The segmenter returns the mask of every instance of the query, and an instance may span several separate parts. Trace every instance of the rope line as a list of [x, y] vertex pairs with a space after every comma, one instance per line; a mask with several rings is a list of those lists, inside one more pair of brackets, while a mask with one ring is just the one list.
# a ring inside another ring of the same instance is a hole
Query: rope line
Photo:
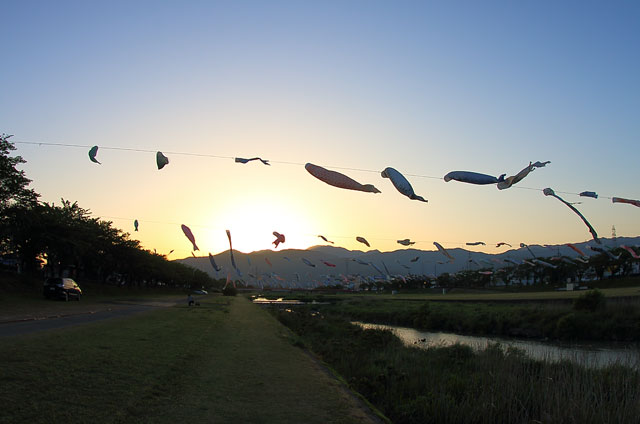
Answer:
[[[12, 141], [13, 144], [19, 144], [45, 146], [84, 148], [91, 149], [92, 145], [86, 145], [62, 143], [41, 142], [21, 141]], [[165, 153], [171, 155], [225, 159], [236, 159], [232, 156], [215, 155], [204, 153], [200, 153], [173, 151], [166, 151]], [[108, 146], [99, 146], [99, 148], [104, 150], [127, 151], [145, 153], [156, 153], [156, 150]], [[327, 165], [326, 168], [359, 172], [380, 173], [380, 171], [368, 169], [336, 166]], [[405, 176], [420, 178], [443, 180], [443, 177], [434, 176], [419, 174], [406, 173]], [[269, 163], [299, 166], [304, 166], [306, 163], [274, 160], [269, 160]], [[538, 191], [542, 191], [544, 189], [515, 185], [509, 188]], [[576, 192], [562, 191], [555, 190], [556, 193], [585, 197]], [[600, 198], [612, 200], [612, 196], [598, 196]]]

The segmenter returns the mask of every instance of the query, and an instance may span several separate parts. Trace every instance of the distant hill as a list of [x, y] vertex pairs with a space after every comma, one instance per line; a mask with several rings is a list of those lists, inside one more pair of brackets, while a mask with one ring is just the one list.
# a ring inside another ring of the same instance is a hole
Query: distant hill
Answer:
[[[502, 261], [506, 258], [519, 261], [532, 258], [532, 253], [537, 257], [567, 256], [571, 258], [579, 256], [575, 251], [563, 244], [550, 246], [530, 245], [529, 249], [516, 247], [501, 253], [491, 254], [470, 251], [460, 248], [446, 249], [455, 261], [448, 262], [447, 258], [437, 250], [401, 249], [392, 252], [368, 251], [352, 251], [339, 247], [323, 245], [311, 247], [305, 250], [294, 249], [257, 251], [248, 254], [234, 251], [234, 258], [243, 275], [243, 279], [248, 282], [256, 281], [249, 274], [256, 276], [267, 275], [289, 281], [322, 281], [341, 279], [340, 274], [345, 275], [359, 274], [366, 277], [389, 275], [438, 275], [445, 272], [452, 273], [467, 269], [483, 269], [504, 267], [511, 265]], [[208, 257], [184, 258], [176, 261], [206, 272], [214, 278], [226, 278], [228, 271], [234, 280], [239, 278], [231, 265], [229, 251], [214, 255], [214, 261], [224, 269], [216, 274]], [[615, 239], [601, 239], [604, 246], [611, 247], [619, 246], [623, 244], [635, 246], [640, 244], [640, 237], [620, 237]], [[584, 246], [596, 244], [592, 241], [573, 244], [589, 256], [597, 254]], [[312, 267], [303, 262], [303, 257], [316, 266]], [[326, 266], [322, 261], [335, 265], [335, 267]], [[376, 266], [362, 264], [371, 262]]]

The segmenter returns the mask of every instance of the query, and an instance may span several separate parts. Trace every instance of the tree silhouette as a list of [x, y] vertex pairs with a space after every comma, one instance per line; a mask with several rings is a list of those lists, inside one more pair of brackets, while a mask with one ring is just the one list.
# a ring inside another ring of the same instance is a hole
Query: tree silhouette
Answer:
[[26, 161], [20, 156], [11, 157], [9, 155], [11, 151], [15, 150], [15, 146], [8, 139], [12, 136], [4, 133], [0, 135], [0, 215], [8, 207], [13, 205], [32, 206], [37, 200], [38, 195], [34, 190], [27, 188], [31, 181], [25, 175], [24, 171], [17, 170], [16, 166]]
[[0, 255], [9, 255], [17, 260], [21, 271], [34, 274], [43, 272], [47, 275], [58, 276], [71, 271], [76, 277], [87, 278], [111, 284], [148, 287], [157, 286], [168, 286], [190, 288], [212, 287], [213, 281], [206, 273], [175, 262], [169, 262], [165, 257], [143, 249], [138, 241], [130, 239], [128, 234], [114, 227], [111, 222], [92, 217], [90, 210], [80, 207], [77, 203], [62, 199], [60, 206], [38, 201], [38, 194], [27, 187], [30, 182], [23, 172], [16, 169], [16, 165], [26, 162], [19, 156], [10, 157], [9, 153], [16, 148], [8, 140], [10, 136], [3, 134], [0, 138]]

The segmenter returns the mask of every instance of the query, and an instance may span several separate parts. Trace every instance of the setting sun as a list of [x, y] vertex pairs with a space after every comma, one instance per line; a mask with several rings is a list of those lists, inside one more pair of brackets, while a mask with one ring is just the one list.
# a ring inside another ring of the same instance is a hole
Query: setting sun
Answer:
[[[215, 227], [223, 227], [231, 232], [234, 250], [248, 252], [272, 248], [274, 237], [271, 232], [276, 231], [285, 235], [286, 241], [280, 248], [307, 248], [313, 235], [308, 234], [309, 228], [313, 228], [311, 216], [303, 210], [299, 204], [290, 202], [288, 198], [266, 193], [259, 193], [248, 197], [237, 196], [226, 203], [229, 207], [221, 210], [212, 216], [211, 221], [216, 223]], [[225, 232], [218, 229], [208, 228], [204, 240], [204, 245], [211, 246], [212, 251], [218, 252], [228, 250], [228, 242]]]

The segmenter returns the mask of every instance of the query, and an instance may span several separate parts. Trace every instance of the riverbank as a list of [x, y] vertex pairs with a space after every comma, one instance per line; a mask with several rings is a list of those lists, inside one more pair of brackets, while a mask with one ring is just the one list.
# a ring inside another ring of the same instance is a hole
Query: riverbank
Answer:
[[456, 344], [460, 344], [471, 347], [475, 351], [481, 351], [493, 344], [498, 344], [507, 349], [511, 348], [520, 350], [527, 357], [548, 362], [557, 362], [566, 360], [578, 365], [593, 368], [602, 368], [612, 365], [618, 365], [631, 368], [640, 371], [640, 344], [635, 343], [607, 342], [560, 342], [547, 340], [543, 341], [528, 339], [508, 338], [492, 336], [474, 336], [440, 332], [430, 332], [418, 330], [412, 328], [380, 324], [364, 323], [355, 321], [351, 322], [365, 329], [380, 329], [392, 331], [405, 345], [422, 348], [449, 346]]
[[555, 422], [602, 422], [635, 423], [640, 412], [640, 376], [638, 372], [622, 366], [612, 366], [601, 369], [588, 369], [565, 361], [550, 363], [526, 358], [520, 350], [493, 345], [475, 353], [469, 346], [431, 347], [425, 350], [406, 346], [389, 331], [375, 330], [364, 330], [348, 322], [345, 317], [328, 307], [292, 306], [286, 308], [272, 309], [273, 313], [299, 336], [302, 342], [343, 376], [348, 383], [377, 407], [395, 423], [434, 423]]
[[155, 310], [140, 315], [62, 329], [5, 338], [0, 346], [0, 398], [11, 407], [0, 410], [0, 423], [25, 422], [143, 422], [166, 423], [184, 422], [343, 423], [371, 423], [380, 421], [318, 363], [295, 346], [298, 339], [266, 312], [240, 297], [207, 296], [200, 299], [200, 306], [190, 308], [185, 305]]
[[[338, 296], [332, 299], [332, 305], [322, 306], [333, 314], [338, 314], [349, 320], [402, 326], [431, 331], [441, 331], [462, 334], [565, 340], [640, 341], [640, 298], [605, 298], [592, 310], [573, 303], [540, 301], [532, 303], [482, 302], [436, 302], [425, 300], [369, 296]], [[580, 295], [589, 297], [591, 292], [584, 292]]]

